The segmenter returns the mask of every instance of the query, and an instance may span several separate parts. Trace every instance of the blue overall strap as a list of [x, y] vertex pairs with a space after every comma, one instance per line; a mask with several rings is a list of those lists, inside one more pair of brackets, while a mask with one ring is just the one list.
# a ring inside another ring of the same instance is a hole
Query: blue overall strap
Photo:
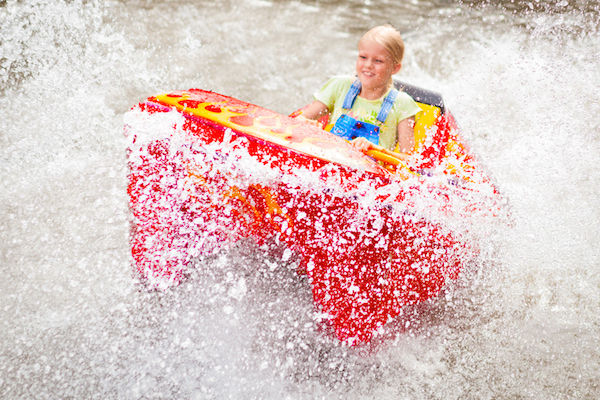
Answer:
[[342, 108], [345, 109], [349, 110], [351, 109], [356, 98], [360, 92], [361, 90], [361, 82], [357, 79], [358, 80], [354, 81], [346, 95], [343, 103]]
[[392, 88], [384, 100], [381, 107], [377, 117], [377, 120], [384, 123], [388, 115], [391, 110], [396, 99], [398, 95], [398, 89]]
[[[399, 93], [397, 89], [392, 88], [384, 100], [377, 116], [377, 120], [384, 123], [388, 115], [391, 110], [396, 99]], [[361, 88], [361, 83], [359, 80], [355, 80], [349, 89], [344, 99], [342, 107], [343, 109], [350, 110], [352, 107], [356, 98], [360, 94]]]

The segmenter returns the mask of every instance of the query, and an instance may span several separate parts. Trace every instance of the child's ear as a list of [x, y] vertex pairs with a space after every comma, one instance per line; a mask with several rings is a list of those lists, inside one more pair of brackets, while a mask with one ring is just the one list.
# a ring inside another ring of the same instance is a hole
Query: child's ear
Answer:
[[395, 74], [399, 72], [402, 66], [401, 62], [400, 64], [399, 62], [394, 69], [393, 72], [393, 74]]

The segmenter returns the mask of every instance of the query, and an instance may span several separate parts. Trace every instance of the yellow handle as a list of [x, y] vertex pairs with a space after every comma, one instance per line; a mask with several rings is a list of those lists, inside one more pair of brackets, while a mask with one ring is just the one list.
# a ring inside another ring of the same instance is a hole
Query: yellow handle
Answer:
[[404, 161], [400, 158], [377, 149], [372, 148], [372, 149], [367, 150], [365, 154], [377, 160], [377, 161], [381, 161], [385, 163], [390, 164], [396, 167]]
[[386, 168], [400, 178], [407, 179], [415, 175], [405, 163], [409, 155], [402, 153], [393, 152], [377, 145], [373, 145], [370, 149], [365, 152], [366, 155], [384, 163], [387, 164]]

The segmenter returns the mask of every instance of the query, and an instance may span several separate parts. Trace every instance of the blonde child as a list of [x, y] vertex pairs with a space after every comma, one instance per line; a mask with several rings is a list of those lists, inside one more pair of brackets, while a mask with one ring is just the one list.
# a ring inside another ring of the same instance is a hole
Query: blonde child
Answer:
[[351, 141], [358, 149], [365, 151], [377, 144], [384, 149], [410, 153], [414, 145], [414, 115], [421, 110], [409, 95], [394, 88], [392, 76], [401, 70], [404, 46], [400, 33], [390, 25], [383, 25], [372, 28], [364, 34], [358, 43], [358, 55], [356, 63], [356, 78], [337, 76], [330, 79], [314, 96], [315, 100], [303, 108], [300, 117], [315, 121], [328, 114], [329, 122], [326, 129]]

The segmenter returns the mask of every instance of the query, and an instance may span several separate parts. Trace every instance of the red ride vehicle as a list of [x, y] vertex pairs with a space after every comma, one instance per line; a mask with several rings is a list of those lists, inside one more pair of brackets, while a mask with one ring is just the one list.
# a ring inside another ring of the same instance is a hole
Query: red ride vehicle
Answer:
[[346, 141], [315, 126], [224, 95], [197, 89], [152, 96], [132, 109], [126, 116], [126, 134], [129, 139], [128, 162], [130, 170], [128, 190], [132, 215], [132, 253], [135, 269], [150, 286], [165, 288], [184, 279], [194, 257], [212, 253], [242, 238], [253, 237], [259, 243], [274, 240], [284, 244], [301, 259], [302, 273], [307, 273], [312, 283], [314, 299], [323, 313], [327, 314], [338, 338], [351, 345], [369, 341], [374, 332], [399, 313], [402, 307], [428, 299], [438, 294], [447, 280], [456, 278], [466, 262], [477, 256], [477, 241], [470, 231], [474, 218], [496, 218], [503, 213], [504, 200], [462, 141], [456, 124], [438, 94], [397, 82], [397, 87], [408, 92], [423, 110], [416, 116], [414, 152], [408, 160], [375, 149], [364, 155]]

